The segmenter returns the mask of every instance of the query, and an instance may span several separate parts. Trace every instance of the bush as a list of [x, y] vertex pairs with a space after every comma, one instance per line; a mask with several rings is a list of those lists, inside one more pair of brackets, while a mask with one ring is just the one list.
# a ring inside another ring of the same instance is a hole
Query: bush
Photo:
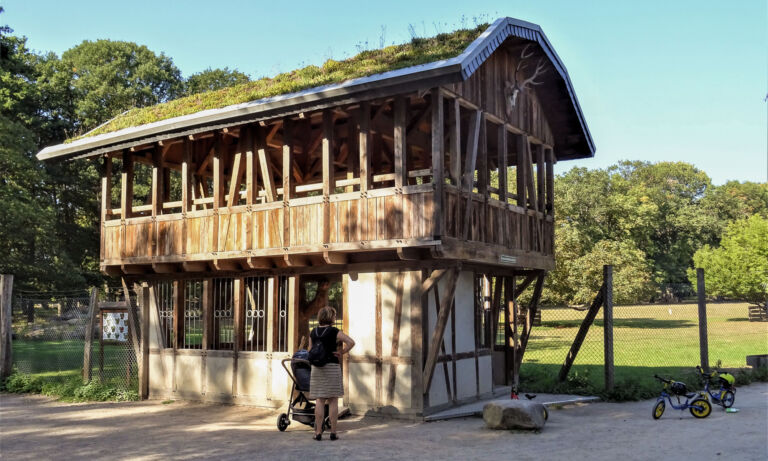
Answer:
[[13, 393], [27, 393], [40, 394], [57, 398], [58, 400], [72, 402], [99, 401], [138, 401], [138, 393], [134, 390], [105, 385], [92, 380], [87, 384], [83, 384], [81, 378], [77, 376], [72, 376], [61, 379], [45, 380], [39, 376], [24, 374], [16, 371], [0, 385], [0, 390]]

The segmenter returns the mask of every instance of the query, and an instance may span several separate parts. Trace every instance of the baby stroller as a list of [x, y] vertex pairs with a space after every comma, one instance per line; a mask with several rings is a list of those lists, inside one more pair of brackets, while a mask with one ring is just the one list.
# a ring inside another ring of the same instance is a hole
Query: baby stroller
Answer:
[[[282, 413], [278, 416], [277, 423], [277, 428], [282, 432], [290, 425], [291, 419], [314, 428], [315, 414], [315, 403], [309, 399], [308, 395], [310, 384], [311, 367], [308, 358], [308, 351], [303, 349], [298, 351], [290, 358], [283, 359], [281, 363], [291, 379], [293, 383], [289, 399], [289, 404], [287, 413]], [[323, 430], [330, 429], [330, 420], [328, 416], [328, 406], [326, 405], [324, 411], [324, 415]], [[290, 362], [290, 370], [286, 363]]]

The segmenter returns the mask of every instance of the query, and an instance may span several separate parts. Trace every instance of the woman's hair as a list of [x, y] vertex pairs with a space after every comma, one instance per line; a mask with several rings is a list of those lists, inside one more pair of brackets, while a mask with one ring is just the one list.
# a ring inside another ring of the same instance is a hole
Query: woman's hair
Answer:
[[317, 315], [319, 325], [331, 325], [336, 315], [336, 310], [332, 307], [326, 306], [321, 308]]

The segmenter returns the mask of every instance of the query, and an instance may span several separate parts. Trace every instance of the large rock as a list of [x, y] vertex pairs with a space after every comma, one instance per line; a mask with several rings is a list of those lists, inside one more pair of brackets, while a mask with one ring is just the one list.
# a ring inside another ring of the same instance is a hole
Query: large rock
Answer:
[[545, 421], [545, 409], [542, 404], [529, 401], [517, 400], [510, 400], [506, 402], [491, 402], [485, 405], [483, 409], [483, 418], [488, 428], [493, 429], [520, 429], [535, 430], [543, 428]]

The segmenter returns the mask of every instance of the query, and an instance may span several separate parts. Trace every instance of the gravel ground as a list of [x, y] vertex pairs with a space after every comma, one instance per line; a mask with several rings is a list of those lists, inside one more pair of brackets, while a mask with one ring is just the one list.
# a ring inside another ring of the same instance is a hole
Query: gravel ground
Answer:
[[768, 383], [759, 383], [739, 388], [735, 405], [741, 412], [729, 415], [717, 406], [706, 420], [694, 419], [689, 413], [668, 409], [663, 418], [655, 422], [651, 417], [653, 401], [622, 403], [593, 403], [551, 411], [547, 426], [539, 433], [486, 430], [481, 419], [471, 418], [428, 423], [414, 423], [370, 417], [351, 417], [340, 422], [339, 441], [312, 441], [310, 427], [293, 422], [284, 434], [275, 430], [275, 412], [246, 407], [179, 402], [164, 404], [158, 402], [65, 404], [38, 396], [0, 395], [0, 458], [12, 460], [39, 459], [257, 459], [261, 460], [313, 458], [322, 459], [388, 459], [408, 456], [414, 459], [613, 459], [768, 460]]

